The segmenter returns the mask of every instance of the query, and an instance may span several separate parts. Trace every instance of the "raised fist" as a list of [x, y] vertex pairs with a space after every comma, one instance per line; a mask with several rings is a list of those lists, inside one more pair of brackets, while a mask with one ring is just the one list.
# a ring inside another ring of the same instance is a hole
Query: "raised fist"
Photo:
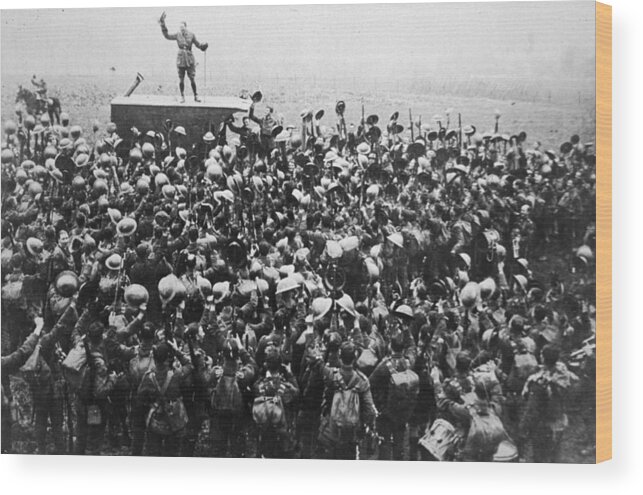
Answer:
[[209, 46], [207, 42], [202, 44], [202, 50], [205, 51], [207, 50]]

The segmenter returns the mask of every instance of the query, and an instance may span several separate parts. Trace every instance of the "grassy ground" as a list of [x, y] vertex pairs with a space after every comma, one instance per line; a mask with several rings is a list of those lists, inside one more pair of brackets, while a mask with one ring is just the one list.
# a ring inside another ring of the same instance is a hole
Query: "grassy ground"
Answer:
[[[335, 104], [340, 99], [346, 102], [345, 118], [348, 125], [359, 122], [363, 102], [366, 115], [377, 114], [384, 125], [394, 111], [400, 111], [400, 122], [408, 126], [408, 109], [412, 110], [414, 118], [421, 116], [423, 123], [434, 125], [431, 120], [437, 113], [444, 116], [446, 109], [452, 109], [451, 127], [457, 126], [457, 116], [461, 112], [463, 125], [472, 123], [482, 132], [493, 129], [495, 110], [501, 112], [500, 131], [510, 134], [527, 131], [529, 144], [539, 139], [546, 148], [557, 148], [573, 134], [579, 134], [584, 142], [595, 141], [595, 113], [593, 96], [586, 91], [573, 96], [570, 91], [552, 98], [543, 90], [524, 84], [473, 83], [443, 81], [432, 85], [398, 85], [389, 83], [378, 85], [377, 80], [361, 87], [359, 83], [331, 81], [323, 85], [318, 81], [300, 81], [295, 78], [282, 78], [269, 81], [261, 87], [265, 102], [274, 106], [276, 112], [283, 115], [286, 123], [298, 126], [301, 122], [299, 116], [303, 109], [325, 109], [322, 125], [335, 126]], [[110, 121], [110, 101], [127, 90], [135, 77], [107, 73], [100, 77], [46, 77], [50, 95], [59, 97], [64, 111], [68, 112], [74, 122], [89, 130], [94, 119], [103, 125]], [[30, 86], [29, 76], [2, 75], [2, 120], [14, 118], [15, 96], [18, 85]], [[142, 94], [157, 94], [176, 95], [178, 82], [170, 76], [158, 79], [147, 78], [135, 92]], [[200, 93], [207, 99], [208, 94], [238, 96], [242, 89], [255, 90], [242, 81], [225, 83], [218, 81]], [[201, 75], [197, 75], [197, 84], [202, 85]]]

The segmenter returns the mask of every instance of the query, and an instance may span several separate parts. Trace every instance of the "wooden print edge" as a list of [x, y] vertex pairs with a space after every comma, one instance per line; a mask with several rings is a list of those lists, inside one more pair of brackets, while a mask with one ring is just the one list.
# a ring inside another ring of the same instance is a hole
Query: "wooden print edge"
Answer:
[[596, 463], [612, 459], [612, 234], [611, 230], [612, 152], [611, 134], [612, 104], [612, 6], [596, 2], [596, 142], [597, 164], [596, 224], [597, 230], [596, 255], [596, 306], [597, 312], [596, 329]]

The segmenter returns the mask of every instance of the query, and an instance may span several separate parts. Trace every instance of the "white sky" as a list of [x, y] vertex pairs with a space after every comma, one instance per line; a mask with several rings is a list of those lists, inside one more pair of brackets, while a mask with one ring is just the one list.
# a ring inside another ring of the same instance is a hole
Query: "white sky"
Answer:
[[[537, 79], [593, 77], [594, 57], [594, 2], [577, 2], [333, 5], [166, 8], [168, 28], [173, 32], [184, 19], [200, 41], [209, 41], [208, 70], [219, 67], [224, 74], [247, 74], [255, 79], [295, 73], [303, 77], [376, 77], [390, 80], [451, 75], [497, 77], [512, 76]], [[135, 8], [128, 9], [2, 10], [1, 15], [1, 65], [3, 74], [106, 74], [112, 66], [121, 74], [132, 74], [137, 70], [148, 76], [167, 72], [174, 75], [176, 44], [163, 39], [157, 21], [164, 8]], [[196, 55], [199, 63], [203, 56], [199, 51]]]

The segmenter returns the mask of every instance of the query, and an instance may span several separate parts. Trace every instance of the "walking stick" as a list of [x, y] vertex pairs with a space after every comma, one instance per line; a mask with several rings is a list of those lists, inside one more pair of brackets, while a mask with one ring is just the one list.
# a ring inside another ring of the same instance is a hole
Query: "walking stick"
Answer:
[[205, 94], [205, 91], [207, 83], [207, 48], [204, 52], [203, 50], [204, 58], [204, 90], [203, 88], [204, 93], [202, 94]]

